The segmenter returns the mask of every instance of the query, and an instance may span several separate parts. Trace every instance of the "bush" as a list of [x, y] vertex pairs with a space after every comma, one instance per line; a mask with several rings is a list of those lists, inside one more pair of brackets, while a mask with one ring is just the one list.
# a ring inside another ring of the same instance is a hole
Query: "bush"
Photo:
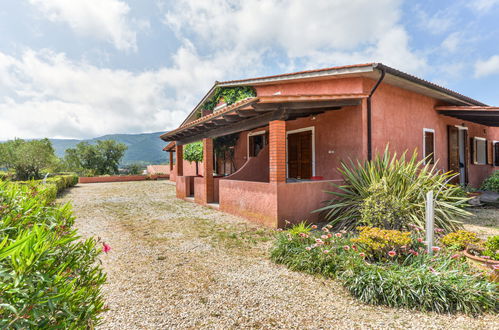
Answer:
[[[274, 262], [285, 265], [291, 269], [324, 276], [330, 278], [338, 278], [352, 295], [366, 303], [446, 313], [461, 312], [474, 315], [489, 311], [497, 313], [497, 303], [499, 296], [495, 284], [488, 281], [480, 273], [476, 273], [464, 262], [442, 251], [433, 256], [423, 253], [406, 253], [403, 258], [378, 261], [369, 263], [365, 260], [368, 250], [363, 250], [363, 245], [351, 244], [357, 242], [347, 234], [329, 232], [330, 227], [326, 227], [321, 231], [304, 230], [302, 225], [298, 230], [291, 229], [278, 234], [271, 252], [271, 258]], [[368, 237], [381, 237], [386, 241], [398, 244], [407, 243], [408, 238], [406, 233], [380, 233], [376, 234]]]
[[395, 230], [386, 230], [374, 227], [357, 227], [360, 232], [358, 237], [351, 240], [353, 243], [358, 244], [360, 248], [364, 251], [369, 258], [376, 260], [382, 260], [388, 258], [390, 252], [395, 252], [394, 256], [401, 255], [407, 251], [408, 251], [412, 242], [410, 232], [403, 232]]
[[494, 235], [496, 236], [489, 236], [487, 240], [484, 245], [486, 249], [481, 253], [485, 256], [487, 256], [495, 260], [499, 260], [499, 235]]
[[0, 328], [94, 328], [99, 322], [99, 313], [105, 309], [101, 289], [106, 277], [96, 260], [101, 251], [94, 239], [80, 240], [75, 230], [71, 229], [74, 219], [70, 206], [47, 206], [45, 199], [33, 186], [1, 182], [0, 187], [0, 293]]
[[441, 238], [440, 242], [447, 247], [458, 250], [465, 250], [468, 245], [476, 243], [480, 241], [480, 240], [475, 233], [463, 230], [458, 230], [458, 231], [450, 233]]
[[425, 215], [425, 198], [428, 191], [433, 190], [435, 194], [435, 226], [443, 229], [448, 232], [460, 229], [463, 225], [455, 219], [472, 215], [465, 209], [468, 199], [459, 186], [447, 184], [456, 175], [450, 172], [444, 173], [439, 172], [435, 165], [424, 165], [424, 161], [417, 161], [417, 155], [415, 151], [410, 159], [406, 161], [405, 152], [399, 159], [395, 153], [392, 157], [387, 148], [382, 156], [378, 155], [370, 162], [354, 164], [351, 160], [350, 165], [343, 163], [340, 171], [345, 181], [344, 185], [333, 185], [336, 190], [328, 192], [334, 197], [322, 208], [314, 212], [322, 212], [325, 218], [336, 228], [341, 229], [352, 230], [358, 226], [366, 225], [390, 229], [407, 230], [413, 225], [424, 227]]
[[65, 174], [52, 177], [46, 179], [44, 184], [44, 180], [18, 181], [13, 182], [14, 184], [25, 185], [33, 187], [33, 189], [37, 190], [40, 195], [43, 196], [46, 202], [49, 203], [55, 200], [58, 194], [67, 188], [74, 186], [78, 183], [78, 176], [74, 174]]
[[499, 194], [499, 171], [496, 171], [482, 183], [481, 189], [484, 190], [498, 192]]

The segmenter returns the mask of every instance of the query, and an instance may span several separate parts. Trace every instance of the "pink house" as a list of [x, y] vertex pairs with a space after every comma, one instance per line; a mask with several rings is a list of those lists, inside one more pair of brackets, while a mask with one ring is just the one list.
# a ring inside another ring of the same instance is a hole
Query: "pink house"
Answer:
[[[324, 190], [330, 189], [330, 182], [341, 183], [341, 178], [337, 170], [341, 162], [350, 159], [366, 160], [383, 151], [388, 143], [391, 150], [399, 153], [417, 150], [421, 157], [432, 155], [432, 159], [443, 171], [452, 170], [459, 174], [455, 183], [477, 187], [486, 177], [499, 168], [499, 108], [489, 106], [463, 95], [379, 63], [369, 63], [233, 81], [217, 82], [186, 119], [180, 127], [161, 136], [164, 141], [173, 141], [164, 150], [176, 153], [176, 165], [171, 167], [171, 179], [176, 181], [177, 197], [215, 206], [223, 211], [241, 216], [274, 227], [282, 227], [285, 222], [316, 221], [318, 215], [309, 213], [319, 207], [328, 197]], [[203, 110], [207, 101], [213, 102], [213, 97], [220, 88], [237, 88], [246, 86], [254, 89], [254, 95], [228, 105], [222, 100], [214, 100], [218, 104], [213, 111]], [[183, 145], [200, 140], [204, 146], [204, 158], [199, 176], [195, 176], [193, 164], [183, 161]], [[233, 145], [221, 155], [214, 146], [221, 137], [232, 139]], [[228, 152], [229, 162], [225, 156]]]

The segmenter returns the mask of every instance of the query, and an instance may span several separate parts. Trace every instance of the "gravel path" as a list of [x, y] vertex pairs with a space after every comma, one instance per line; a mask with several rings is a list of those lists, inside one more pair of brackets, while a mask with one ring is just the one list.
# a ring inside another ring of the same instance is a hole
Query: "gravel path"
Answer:
[[98, 236], [111, 245], [112, 250], [101, 258], [108, 275], [108, 283], [105, 287], [109, 311], [104, 313], [102, 329], [231, 328], [346, 328], [350, 329], [377, 328], [421, 328], [486, 329], [499, 328], [499, 320], [490, 314], [476, 319], [461, 315], [450, 316], [365, 305], [350, 297], [337, 282], [292, 271], [270, 262], [267, 257], [272, 235], [271, 231], [227, 214], [176, 199], [173, 185], [165, 181], [145, 181], [124, 183], [103, 183], [79, 185], [68, 192], [61, 201], [72, 201], [79, 231], [84, 236]]

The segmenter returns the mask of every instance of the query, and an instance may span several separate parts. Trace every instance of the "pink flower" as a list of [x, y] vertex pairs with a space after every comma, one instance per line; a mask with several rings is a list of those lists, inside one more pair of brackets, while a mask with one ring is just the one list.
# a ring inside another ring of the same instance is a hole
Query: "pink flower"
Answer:
[[313, 229], [317, 229], [317, 225], [312, 225], [311, 228]]
[[323, 252], [324, 254], [328, 254], [329, 252], [329, 250], [324, 250]]
[[310, 251], [312, 248], [313, 247], [307, 246], [305, 249], [308, 251]]
[[433, 252], [439, 252], [441, 248], [437, 246], [433, 246], [432, 249]]
[[279, 232], [283, 231], [283, 229], [281, 228], [277, 228], [279, 229], [275, 229]]
[[360, 253], [359, 254], [360, 257], [365, 257], [365, 253], [362, 252]]
[[420, 244], [421, 242], [422, 244], [423, 240], [422, 238], [418, 238], [417, 240]]
[[495, 270], [498, 270], [499, 269], [499, 265], [497, 264], [496, 264], [491, 267]]
[[418, 252], [411, 249], [410, 248], [409, 253], [410, 253], [415, 256], [418, 256], [420, 254]]
[[480, 256], [484, 259], [490, 259], [490, 256]]
[[435, 232], [440, 233], [444, 232], [444, 229], [440, 228], [435, 228]]
[[111, 249], [110, 245], [106, 244], [107, 243], [102, 243], [103, 245], [103, 252], [108, 253]]
[[340, 230], [340, 231], [342, 234], [346, 234], [348, 232], [345, 230]]
[[432, 267], [431, 266], [427, 268], [432, 272], [434, 273], [437, 271]]
[[455, 254], [451, 256], [451, 259], [457, 259], [461, 256], [459, 254]]
[[331, 232], [330, 234], [329, 232], [327, 235], [328, 238], [331, 238], [332, 236]]
[[329, 229], [327, 227], [323, 227], [322, 230], [325, 232], [329, 232]]
[[324, 244], [324, 242], [320, 239], [316, 239], [317, 246], [318, 245]]
[[348, 251], [350, 248], [350, 246], [346, 245], [342, 247], [344, 248], [343, 249], [346, 251]]
[[330, 229], [332, 228], [332, 225], [326, 225], [327, 228]]
[[321, 238], [324, 239], [324, 240], [328, 238], [328, 236], [326, 235], [321, 235]]
[[393, 257], [397, 255], [396, 251], [392, 250], [393, 251], [389, 251], [388, 254], [390, 257]]
[[335, 236], [339, 238], [343, 235], [340, 233], [336, 233]]
[[406, 245], [402, 245], [404, 246], [399, 247], [404, 250], [408, 248], [407, 247]]

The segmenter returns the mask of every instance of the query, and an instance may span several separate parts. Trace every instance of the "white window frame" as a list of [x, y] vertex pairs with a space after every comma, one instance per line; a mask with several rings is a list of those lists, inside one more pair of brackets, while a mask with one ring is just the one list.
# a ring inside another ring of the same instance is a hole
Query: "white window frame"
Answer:
[[[487, 157], [488, 151], [487, 140], [486, 138], [478, 137], [473, 137], [473, 164], [476, 165], [487, 165]], [[475, 160], [475, 154], [478, 155], [475, 141], [477, 140], [484, 141], [485, 143], [485, 162], [483, 163], [478, 163], [478, 160]]]
[[[266, 131], [264, 130], [260, 130], [262, 131], [250, 132], [247, 135], [247, 159], [251, 158], [250, 157], [250, 152], [249, 148], [250, 144], [249, 145], [249, 140], [251, 136], [262, 135], [266, 134]], [[267, 141], [267, 145], [268, 143], [270, 141]]]
[[311, 126], [309, 127], [292, 130], [286, 132], [286, 178], [289, 178], [288, 159], [288, 135], [291, 134], [303, 132], [308, 131], [312, 131], [312, 177], [316, 176], [316, 172], [315, 153], [315, 126]]
[[422, 139], [423, 147], [422, 145], [423, 155], [422, 155], [425, 160], [424, 165], [428, 164], [426, 162], [425, 156], [426, 158], [426, 140], [425, 142], [426, 136], [425, 132], [429, 132], [433, 133], [433, 153], [434, 165], [436, 162], [436, 136], [435, 129], [425, 128], [423, 128], [423, 135]]

